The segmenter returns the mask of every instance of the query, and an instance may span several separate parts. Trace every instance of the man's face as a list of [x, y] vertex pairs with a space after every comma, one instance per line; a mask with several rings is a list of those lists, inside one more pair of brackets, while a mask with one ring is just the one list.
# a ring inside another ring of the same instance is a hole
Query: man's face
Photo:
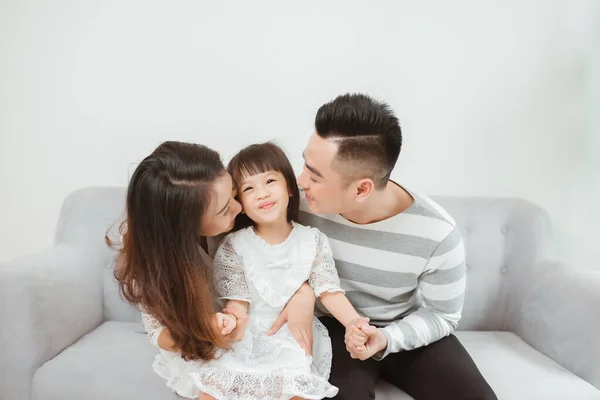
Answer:
[[338, 172], [332, 169], [333, 162], [337, 153], [337, 145], [332, 141], [322, 138], [315, 132], [311, 136], [303, 155], [305, 161], [303, 171], [297, 179], [298, 185], [303, 188], [311, 212], [317, 214], [331, 214], [347, 212], [354, 205], [352, 185], [345, 185], [341, 176]]

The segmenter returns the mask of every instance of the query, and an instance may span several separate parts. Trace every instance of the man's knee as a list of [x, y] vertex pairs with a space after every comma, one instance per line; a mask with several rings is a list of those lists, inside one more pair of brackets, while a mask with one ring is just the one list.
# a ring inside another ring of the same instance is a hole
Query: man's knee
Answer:
[[358, 379], [355, 377], [348, 376], [338, 382], [334, 379], [330, 379], [330, 383], [338, 388], [339, 390], [338, 394], [333, 398], [337, 400], [371, 400], [375, 399], [374, 383], [370, 383], [369, 379]]
[[488, 386], [480, 388], [476, 393], [474, 393], [472, 397], [469, 397], [470, 400], [498, 400], [498, 399], [496, 395], [492, 389]]
[[463, 398], [466, 400], [498, 400], [497, 396], [493, 390], [485, 380], [482, 376], [477, 385], [472, 386], [468, 393]]
[[329, 381], [333, 385], [337, 387], [339, 391], [335, 398], [338, 400], [368, 400], [375, 399], [375, 390], [374, 392], [375, 383], [378, 378], [378, 366], [374, 360], [361, 361], [349, 359], [342, 363], [334, 363]]

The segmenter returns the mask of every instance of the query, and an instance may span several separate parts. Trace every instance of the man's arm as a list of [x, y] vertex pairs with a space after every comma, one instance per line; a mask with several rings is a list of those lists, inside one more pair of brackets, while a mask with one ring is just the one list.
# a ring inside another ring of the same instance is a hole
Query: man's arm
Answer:
[[419, 288], [421, 292], [423, 304], [419, 309], [402, 319], [380, 329], [387, 339], [387, 344], [374, 358], [381, 359], [391, 353], [418, 348], [427, 345], [447, 336], [455, 330], [460, 319], [463, 305], [466, 279], [465, 253], [462, 239], [459, 230], [455, 228], [438, 246], [427, 263], [424, 271], [419, 278]]
[[287, 322], [289, 328], [294, 338], [308, 354], [312, 354], [312, 349], [313, 337], [312, 332], [313, 326], [313, 316], [316, 296], [311, 286], [305, 282], [295, 293], [279, 316], [274, 324], [267, 334], [271, 335], [275, 333]]

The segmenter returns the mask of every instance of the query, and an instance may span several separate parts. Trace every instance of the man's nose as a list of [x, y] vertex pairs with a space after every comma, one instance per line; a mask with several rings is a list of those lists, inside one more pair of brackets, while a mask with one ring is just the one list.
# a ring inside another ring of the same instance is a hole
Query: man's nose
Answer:
[[297, 185], [305, 189], [307, 188], [305, 176], [305, 171], [302, 171], [298, 177], [297, 178]]

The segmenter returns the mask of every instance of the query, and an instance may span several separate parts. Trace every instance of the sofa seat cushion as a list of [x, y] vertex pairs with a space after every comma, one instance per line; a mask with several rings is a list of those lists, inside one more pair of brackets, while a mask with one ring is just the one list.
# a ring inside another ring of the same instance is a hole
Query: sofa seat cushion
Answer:
[[[41, 367], [34, 376], [32, 400], [61, 400], [65, 399], [110, 400], [182, 400], [165, 386], [164, 381], [153, 372], [152, 363], [156, 349], [151, 346], [140, 323], [110, 321], [103, 324]], [[457, 336], [472, 355], [482, 372], [500, 399], [573, 399], [600, 399], [600, 392], [580, 378], [574, 375], [532, 348], [515, 335], [507, 332], [458, 332]], [[394, 400], [411, 399], [405, 393], [385, 382], [380, 382], [376, 391], [378, 400]]]

